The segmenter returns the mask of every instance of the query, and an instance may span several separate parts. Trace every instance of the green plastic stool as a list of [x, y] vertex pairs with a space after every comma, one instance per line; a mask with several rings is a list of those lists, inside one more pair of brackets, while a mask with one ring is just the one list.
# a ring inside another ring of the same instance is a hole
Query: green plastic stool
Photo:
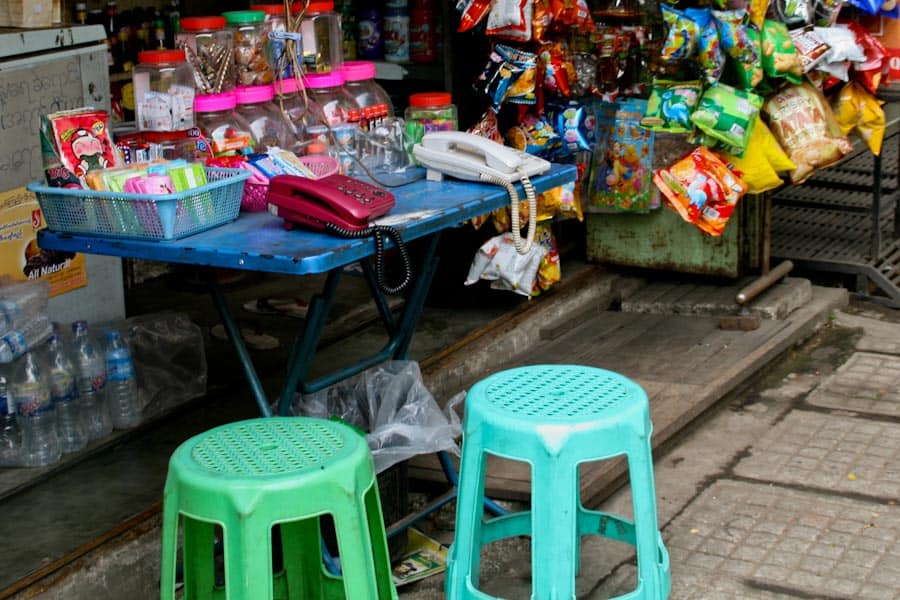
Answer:
[[[501, 371], [473, 385], [466, 398], [455, 537], [450, 549], [445, 588], [448, 599], [492, 598], [478, 589], [481, 546], [512, 536], [531, 535], [532, 598], [542, 600], [575, 599], [575, 579], [580, 563], [580, 536], [600, 535], [635, 545], [639, 575], [636, 588], [618, 599], [665, 600], [671, 589], [668, 554], [658, 531], [650, 440], [652, 428], [647, 397], [641, 387], [621, 375], [593, 367], [565, 365], [537, 365]], [[578, 466], [580, 462], [606, 459], [626, 453], [632, 490], [635, 522], [582, 507], [580, 500]], [[532, 464], [531, 510], [513, 513], [483, 521], [483, 502], [487, 453]]]
[[[224, 425], [198, 435], [181, 444], [172, 455], [165, 484], [162, 533], [161, 600], [174, 600], [179, 521], [183, 524], [183, 552], [184, 600], [261, 600], [277, 598], [293, 600], [385, 600], [398, 598], [392, 580], [381, 506], [371, 454], [363, 436], [346, 425], [321, 419], [298, 417], [273, 417], [248, 420]], [[341, 578], [330, 575], [323, 569], [319, 517], [327, 513], [333, 517], [343, 573]], [[222, 526], [225, 587], [215, 585], [214, 556], [214, 525]], [[280, 526], [284, 570], [273, 575], [272, 550], [272, 527]]]

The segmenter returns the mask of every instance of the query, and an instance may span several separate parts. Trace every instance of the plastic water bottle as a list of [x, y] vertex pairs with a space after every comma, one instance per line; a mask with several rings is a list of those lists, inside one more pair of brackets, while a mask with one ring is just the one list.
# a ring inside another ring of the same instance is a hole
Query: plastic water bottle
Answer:
[[31, 467], [49, 465], [59, 460], [61, 453], [56, 427], [54, 407], [51, 401], [49, 384], [45, 377], [37, 353], [29, 350], [19, 359], [10, 382], [11, 397], [18, 409], [18, 414], [22, 420], [24, 448], [23, 465]]
[[111, 411], [114, 428], [121, 429], [133, 427], [140, 423], [141, 417], [137, 394], [137, 385], [133, 361], [127, 345], [118, 331], [114, 330], [107, 333], [106, 365], [107, 373], [107, 395]]
[[52, 323], [46, 315], [41, 315], [27, 320], [18, 327], [0, 336], [0, 363], [10, 362], [23, 354], [28, 350], [36, 348], [52, 334]]
[[56, 414], [57, 428], [62, 453], [69, 453], [79, 450], [86, 446], [88, 440], [83, 421], [83, 415], [77, 400], [78, 396], [76, 379], [74, 366], [63, 346], [63, 342], [58, 334], [54, 333], [50, 338], [47, 347], [51, 398]]
[[92, 440], [104, 437], [111, 433], [113, 427], [111, 414], [106, 399], [106, 366], [104, 357], [92, 340], [85, 321], [77, 321], [72, 324], [74, 336], [76, 379], [83, 419], [88, 439]]
[[23, 435], [15, 414], [15, 405], [10, 398], [6, 378], [0, 374], [0, 467], [13, 467], [22, 465], [23, 441]]

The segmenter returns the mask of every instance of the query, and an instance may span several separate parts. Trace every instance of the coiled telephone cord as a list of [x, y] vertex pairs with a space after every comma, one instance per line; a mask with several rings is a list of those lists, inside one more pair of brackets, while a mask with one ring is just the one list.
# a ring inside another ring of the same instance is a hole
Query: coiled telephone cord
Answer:
[[518, 191], [513, 183], [483, 172], [481, 180], [503, 186], [507, 191], [510, 197], [511, 221], [511, 234], [516, 249], [519, 254], [527, 254], [532, 248], [536, 230], [537, 202], [534, 188], [528, 177], [520, 173], [521, 181], [529, 207], [529, 223], [524, 245], [521, 236]]
[[[359, 238], [374, 237], [375, 247], [375, 272], [376, 284], [380, 291], [389, 295], [399, 294], [406, 290], [412, 280], [412, 265], [405, 245], [399, 232], [393, 227], [382, 225], [374, 225], [362, 230], [349, 230], [338, 226], [332, 223], [325, 223], [325, 230], [332, 234], [347, 238]], [[386, 281], [384, 266], [385, 236], [389, 236], [399, 250], [403, 268], [403, 277], [401, 282], [395, 286], [389, 286]]]

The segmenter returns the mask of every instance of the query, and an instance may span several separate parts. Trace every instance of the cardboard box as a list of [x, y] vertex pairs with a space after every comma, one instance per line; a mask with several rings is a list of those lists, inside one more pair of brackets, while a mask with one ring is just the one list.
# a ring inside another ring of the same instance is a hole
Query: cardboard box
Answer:
[[7, 27], [33, 28], [50, 27], [53, 22], [53, 0], [1, 0], [0, 5], [0, 26]]

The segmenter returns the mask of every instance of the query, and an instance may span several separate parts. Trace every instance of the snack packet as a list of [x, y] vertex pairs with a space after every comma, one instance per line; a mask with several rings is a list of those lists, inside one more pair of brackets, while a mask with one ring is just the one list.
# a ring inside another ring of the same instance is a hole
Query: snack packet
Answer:
[[669, 62], [684, 60], [694, 56], [700, 36], [700, 27], [696, 21], [685, 13], [665, 3], [661, 3], [661, 9], [663, 20], [667, 27], [667, 35], [661, 51], [661, 60]]
[[714, 236], [721, 235], [739, 199], [746, 193], [747, 187], [727, 166], [719, 157], [706, 147], [699, 146], [668, 168], [656, 170], [653, 180], [662, 193], [666, 203], [686, 221], [695, 225], [702, 231]]
[[803, 71], [801, 62], [787, 28], [785, 24], [766, 19], [761, 33], [762, 63], [766, 75], [775, 78], [784, 78], [793, 83], [798, 84], [802, 82]]
[[536, 229], [534, 243], [539, 244], [546, 249], [540, 261], [531, 295], [536, 296], [543, 292], [548, 290], [561, 279], [560, 258], [556, 241], [550, 226], [545, 223], [539, 223]]
[[[771, 144], [777, 144], [762, 119], [757, 120], [752, 130], [748, 146], [742, 157], [726, 153], [722, 155], [723, 160], [733, 166], [734, 170], [740, 173], [740, 177], [747, 186], [748, 193], [755, 194], [763, 193], [782, 186], [784, 182], [779, 175], [777, 170], [769, 160], [767, 153]], [[793, 169], [793, 163], [787, 159], [789, 163]], [[779, 146], [777, 150], [783, 154]]]
[[725, 57], [720, 46], [719, 35], [716, 23], [709, 8], [687, 8], [684, 13], [692, 18], [700, 29], [697, 44], [697, 62], [707, 82], [714, 83], [718, 81], [724, 69], [725, 63]]
[[656, 131], [666, 131], [676, 133], [684, 133], [689, 132], [694, 128], [689, 119], [699, 100], [702, 87], [700, 81], [679, 82], [666, 80], [655, 80], [647, 104], [646, 112], [640, 122], [641, 127]]
[[535, 286], [537, 274], [542, 258], [547, 251], [545, 246], [539, 243], [534, 243], [526, 254], [521, 254], [517, 251], [510, 232], [506, 232], [490, 239], [481, 246], [473, 259], [465, 284], [471, 285], [481, 280], [492, 280], [491, 288], [512, 291], [521, 295], [530, 296]]
[[880, 154], [886, 126], [886, 118], [881, 102], [856, 82], [850, 82], [842, 88], [834, 100], [832, 106], [836, 121], [845, 136], [855, 129], [875, 156]]
[[494, 0], [487, 20], [485, 34], [517, 41], [526, 42], [532, 40], [532, 28], [534, 4], [529, 0]]
[[774, 135], [797, 167], [790, 172], [791, 181], [796, 184], [802, 183], [817, 169], [835, 163], [852, 150], [852, 144], [843, 135], [830, 108], [821, 92], [809, 83], [787, 86], [769, 98], [763, 106], [763, 111]]
[[46, 116], [52, 143], [56, 150], [63, 167], [81, 180], [82, 187], [87, 187], [84, 177], [90, 171], [116, 166], [116, 156], [109, 129], [109, 114], [104, 110], [98, 110], [91, 108], [82, 108], [52, 113]]
[[708, 88], [701, 97], [697, 106], [690, 118], [692, 123], [705, 133], [736, 149], [742, 154], [747, 145], [751, 129], [762, 105], [762, 98], [754, 93], [741, 90], [720, 83]]
[[790, 32], [791, 37], [797, 52], [799, 56], [803, 73], [807, 73], [824, 60], [829, 50], [828, 44], [822, 40], [812, 27], [808, 27], [801, 29], [796, 29]]

